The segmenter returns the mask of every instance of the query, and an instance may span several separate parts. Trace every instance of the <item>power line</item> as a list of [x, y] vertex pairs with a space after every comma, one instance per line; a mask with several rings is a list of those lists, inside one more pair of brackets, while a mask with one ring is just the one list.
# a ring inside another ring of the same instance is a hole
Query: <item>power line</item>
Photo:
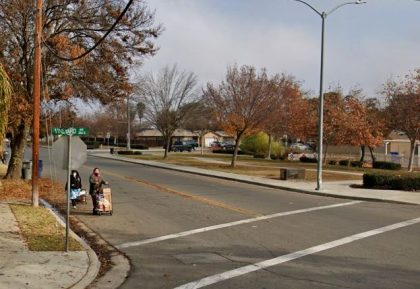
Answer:
[[119, 22], [125, 15], [131, 5], [134, 1], [135, 0], [129, 0], [129, 1], [124, 9], [114, 23], [107, 31], [97, 43], [96, 43], [89, 49], [77, 57], [71, 58], [64, 57], [59, 55], [50, 47], [43, 40], [43, 43], [52, 54], [56, 57], [62, 60], [67, 61], [74, 61], [84, 57], [85, 56], [95, 49], [114, 29]]

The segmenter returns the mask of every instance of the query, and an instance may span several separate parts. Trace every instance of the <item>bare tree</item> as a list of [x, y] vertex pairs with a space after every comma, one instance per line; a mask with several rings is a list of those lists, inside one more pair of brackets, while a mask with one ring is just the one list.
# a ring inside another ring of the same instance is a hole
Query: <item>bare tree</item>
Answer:
[[216, 129], [215, 125], [212, 110], [206, 104], [206, 103], [202, 98], [200, 101], [196, 102], [190, 104], [191, 108], [189, 116], [185, 121], [184, 126], [185, 129], [189, 130], [198, 134], [199, 140], [198, 139], [201, 149], [201, 155], [205, 154], [204, 153], [205, 140], [204, 139], [205, 134], [212, 130]]
[[191, 72], [179, 72], [176, 65], [175, 65], [171, 67], [166, 66], [156, 75], [150, 73], [143, 76], [138, 83], [137, 90], [140, 97], [140, 101], [144, 103], [146, 107], [145, 113], [145, 117], [156, 129], [160, 131], [163, 137], [165, 145], [165, 151], [164, 158], [167, 158], [168, 153], [172, 136], [175, 130], [180, 127], [191, 112], [191, 107], [187, 105], [196, 100], [198, 95], [196, 87], [197, 83], [197, 77]]
[[228, 133], [234, 134], [235, 140], [235, 147], [232, 159], [231, 166], [235, 168], [240, 140], [245, 136], [262, 130], [272, 114], [275, 108], [272, 104], [275, 94], [275, 82], [269, 79], [264, 69], [258, 74], [253, 66], [243, 66], [239, 68], [235, 66], [228, 68], [226, 78], [217, 88], [209, 83], [204, 93], [207, 102], [211, 107], [213, 112], [216, 117], [217, 124]]
[[415, 72], [407, 75], [400, 81], [390, 80], [384, 85], [384, 93], [387, 98], [388, 105], [386, 109], [387, 118], [390, 128], [405, 132], [410, 141], [410, 155], [408, 168], [409, 172], [413, 170], [413, 164], [416, 140], [420, 139], [420, 69], [417, 69]]

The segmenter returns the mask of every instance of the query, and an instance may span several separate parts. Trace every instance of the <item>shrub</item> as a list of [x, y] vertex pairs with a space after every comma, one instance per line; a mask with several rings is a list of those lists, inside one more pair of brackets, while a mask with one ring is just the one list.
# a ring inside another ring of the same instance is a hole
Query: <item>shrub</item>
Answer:
[[377, 162], [373, 162], [373, 168], [377, 169], [392, 170], [397, 170], [401, 169], [401, 164], [399, 164], [391, 162], [379, 161], [375, 161]]
[[101, 143], [96, 141], [89, 141], [88, 140], [84, 141], [85, 145], [86, 143], [87, 149], [96, 149], [100, 147]]
[[317, 159], [315, 158], [311, 158], [304, 156], [303, 156], [299, 159], [301, 162], [308, 163], [317, 163]]
[[374, 188], [393, 189], [398, 190], [413, 191], [420, 190], [420, 174], [412, 173], [399, 174], [385, 173], [365, 173], [363, 176], [363, 183], [365, 187], [370, 188]]
[[361, 168], [363, 166], [364, 162], [360, 161], [351, 161], [350, 164], [351, 167], [357, 167]]
[[136, 149], [148, 150], [149, 149], [148, 146], [147, 146], [143, 144], [131, 144], [131, 148]]
[[[267, 134], [260, 132], [260, 133], [245, 138], [240, 145], [241, 150], [248, 154], [255, 155], [266, 155], [268, 151], [269, 145], [269, 138]], [[278, 142], [272, 140], [271, 155], [270, 155], [272, 159], [279, 159], [283, 155], [285, 148]]]
[[254, 158], [258, 158], [261, 159], [265, 158], [265, 155], [263, 154], [254, 154]]
[[339, 163], [340, 166], [348, 166], [350, 162], [349, 160], [340, 160]]
[[337, 165], [337, 161], [335, 160], [331, 160], [327, 163], [330, 165]]
[[118, 154], [125, 155], [142, 155], [142, 152], [138, 151], [127, 150], [123, 150], [121, 151], [117, 151]]

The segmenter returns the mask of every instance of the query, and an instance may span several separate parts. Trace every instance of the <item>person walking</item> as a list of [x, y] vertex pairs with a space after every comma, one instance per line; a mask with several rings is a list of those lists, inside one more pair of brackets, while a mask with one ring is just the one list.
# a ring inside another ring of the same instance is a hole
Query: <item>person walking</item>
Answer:
[[[77, 200], [78, 200], [82, 186], [82, 183], [81, 178], [78, 171], [77, 170], [73, 170], [71, 171], [70, 180], [70, 198], [73, 208], [76, 209]], [[66, 184], [66, 191], [67, 189], [67, 182]]]
[[106, 180], [105, 182], [104, 180], [100, 174], [100, 170], [98, 168], [94, 168], [94, 169], [89, 179], [90, 186], [89, 190], [89, 194], [91, 195], [93, 207], [93, 212], [94, 216], [96, 214], [96, 210], [98, 199], [98, 194], [100, 193], [102, 189], [102, 185], [107, 184]]

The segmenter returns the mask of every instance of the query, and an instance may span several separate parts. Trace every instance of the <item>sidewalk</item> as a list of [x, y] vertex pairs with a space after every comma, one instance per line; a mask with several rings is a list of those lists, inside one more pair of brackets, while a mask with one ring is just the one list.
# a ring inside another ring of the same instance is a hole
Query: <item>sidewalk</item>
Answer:
[[16, 289], [35, 288], [85, 288], [93, 281], [98, 272], [100, 264], [95, 253], [79, 238], [74, 234], [85, 249], [84, 251], [60, 252], [51, 251], [49, 252], [39, 252], [29, 251], [20, 234], [20, 230], [15, 217], [8, 204], [0, 202], [0, 288]]
[[327, 182], [323, 183], [323, 189], [320, 191], [315, 190], [316, 184], [311, 182], [297, 181], [288, 181], [269, 179], [265, 178], [228, 173], [203, 169], [192, 167], [169, 164], [144, 160], [137, 160], [119, 156], [115, 156], [108, 153], [92, 151], [88, 153], [92, 156], [123, 161], [132, 163], [136, 163], [149, 166], [173, 170], [200, 175], [213, 177], [241, 182], [275, 188], [296, 192], [324, 196], [361, 200], [389, 202], [420, 205], [420, 192], [412, 192], [392, 190], [380, 190], [357, 188], [349, 187], [353, 184], [362, 184], [362, 181], [345, 181]]

